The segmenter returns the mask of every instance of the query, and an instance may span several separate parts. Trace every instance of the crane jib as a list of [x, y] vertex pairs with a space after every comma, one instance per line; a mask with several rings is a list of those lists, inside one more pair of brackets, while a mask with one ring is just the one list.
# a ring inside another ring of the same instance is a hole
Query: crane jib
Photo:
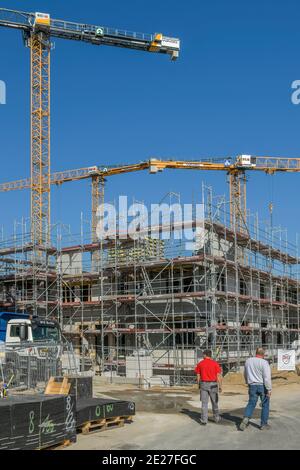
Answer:
[[18, 29], [22, 30], [29, 34], [33, 31], [41, 30], [50, 34], [48, 35], [58, 38], [73, 40], [80, 40], [98, 45], [107, 45], [142, 50], [152, 52], [159, 52], [171, 55], [173, 60], [177, 59], [180, 49], [180, 43], [179, 39], [165, 36], [160, 33], [151, 34], [127, 31], [123, 29], [111, 28], [100, 25], [92, 25], [61, 20], [51, 19], [49, 14], [41, 13], [30, 13], [22, 12], [0, 8], [0, 26]]

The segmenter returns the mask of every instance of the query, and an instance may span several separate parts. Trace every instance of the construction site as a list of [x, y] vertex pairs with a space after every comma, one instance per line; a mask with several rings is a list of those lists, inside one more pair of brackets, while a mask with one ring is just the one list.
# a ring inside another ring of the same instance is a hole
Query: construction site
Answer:
[[[221, 197], [213, 206], [212, 188], [203, 188], [205, 205], [204, 236], [194, 251], [188, 252], [185, 248], [184, 240], [160, 240], [143, 237], [137, 240], [104, 242], [99, 252], [96, 244], [62, 248], [59, 255], [70, 267], [62, 268], [63, 276], [62, 321], [65, 326], [64, 332], [86, 338], [88, 351], [99, 356], [103, 369], [113, 368], [116, 375], [125, 375], [129, 356], [138, 356], [136, 376], [148, 379], [152, 376], [162, 375], [162, 383], [183, 384], [194, 380], [194, 365], [204, 348], [210, 348], [228, 370], [237, 370], [259, 345], [264, 345], [274, 362], [279, 348], [291, 348], [298, 344], [299, 332], [299, 311], [298, 294], [299, 284], [297, 266], [299, 262], [296, 245], [289, 244], [279, 233], [275, 238], [258, 224], [240, 232], [229, 224], [226, 199]], [[147, 361], [143, 367], [146, 355], [150, 358], [151, 370], [147, 370]], [[91, 261], [83, 262], [83, 252], [87, 252]], [[93, 257], [99, 260], [98, 269], [93, 268]]]
[[[261, 224], [257, 214], [250, 214], [245, 207], [245, 169], [235, 167], [243, 164], [240, 160], [231, 164], [232, 170], [220, 163], [200, 162], [168, 162], [154, 159], [141, 164], [105, 169], [106, 174], [148, 169], [155, 174], [157, 167], [174, 168], [226, 169], [231, 179], [231, 198], [214, 196], [212, 188], [203, 185], [201, 198], [204, 209], [204, 218], [200, 222], [203, 231], [192, 252], [186, 249], [186, 239], [173, 236], [179, 230], [176, 224], [156, 227], [156, 237], [142, 230], [135, 239], [119, 237], [117, 232], [106, 239], [96, 241], [97, 214], [91, 222], [93, 233], [82, 233], [76, 244], [69, 244], [67, 240], [77, 241], [71, 234], [61, 234], [47, 245], [32, 246], [30, 236], [21, 225], [21, 233], [16, 233], [13, 241], [5, 241], [1, 247], [1, 307], [19, 312], [25, 311], [41, 317], [58, 319], [65, 336], [72, 342], [78, 355], [82, 355], [94, 370], [113, 379], [125, 377], [141, 384], [181, 385], [194, 382], [194, 365], [204, 348], [211, 348], [226, 370], [238, 370], [257, 347], [263, 345], [272, 361], [276, 361], [278, 348], [298, 348], [300, 327], [299, 310], [298, 247], [287, 240], [285, 230], [273, 232], [271, 227]], [[284, 171], [283, 167], [297, 171], [300, 160], [257, 158], [247, 170]], [[104, 194], [103, 171], [86, 169], [84, 177], [93, 178], [92, 195], [93, 205], [100, 204]], [[195, 228], [197, 221], [193, 218], [183, 223]], [[174, 234], [168, 239], [163, 239], [166, 229]], [[18, 190], [26, 187], [26, 182], [19, 182]], [[65, 181], [71, 180], [72, 176], [65, 174]]]
[[[51, 173], [50, 156], [50, 65], [51, 37], [165, 54], [174, 61], [179, 57], [180, 40], [159, 34], [149, 35], [52, 19], [49, 14], [27, 13], [0, 8], [0, 26], [20, 30], [30, 52], [31, 76], [31, 178], [0, 183], [0, 192], [16, 191], [31, 200], [30, 222], [18, 221], [11, 236], [0, 243], [0, 309], [7, 316], [12, 338], [20, 345], [23, 338], [31, 349], [29, 333], [31, 319], [39, 318], [44, 328], [56, 322], [74, 363], [67, 368], [69, 374], [98, 378], [104, 383], [146, 389], [194, 386], [196, 380], [194, 369], [204, 349], [209, 349], [222, 367], [224, 375], [241, 372], [247, 358], [253, 355], [258, 347], [263, 347], [271, 364], [276, 366], [278, 349], [296, 350], [296, 358], [300, 361], [300, 246], [297, 240], [289, 240], [286, 229], [274, 227], [247, 206], [247, 175], [251, 173], [251, 186], [257, 172], [269, 174], [300, 172], [300, 158], [242, 155], [213, 159], [185, 160], [146, 156], [142, 162], [93, 166]], [[113, 182], [113, 176], [142, 171], [148, 173], [152, 184], [158, 172], [171, 171], [175, 180], [179, 171], [199, 172], [199, 185], [206, 172], [221, 172], [228, 183], [227, 194], [218, 194], [214, 188], [204, 182], [187, 220], [175, 220], [172, 203], [180, 205], [180, 194], [167, 193], [163, 201], [169, 203], [170, 211], [167, 224], [160, 215], [156, 227], [139, 226], [134, 237], [122, 233], [121, 227], [130, 223], [128, 213], [120, 211], [113, 231], [99, 239], [99, 230], [104, 224], [105, 184]], [[63, 184], [75, 185], [82, 180], [87, 180], [86, 189], [91, 192], [88, 224], [82, 221], [80, 233], [76, 234], [51, 219], [51, 191]], [[11, 380], [12, 386], [32, 388], [33, 376], [25, 380], [14, 370]], [[26, 333], [20, 327], [12, 334], [13, 324], [26, 315]], [[35, 377], [34, 385], [60, 374], [56, 369], [44, 377]], [[194, 235], [192, 247], [188, 244], [184, 233], [185, 229]], [[201, 203], [202, 213], [200, 220], [196, 212], [196, 205]], [[5, 351], [9, 341], [7, 329]]]

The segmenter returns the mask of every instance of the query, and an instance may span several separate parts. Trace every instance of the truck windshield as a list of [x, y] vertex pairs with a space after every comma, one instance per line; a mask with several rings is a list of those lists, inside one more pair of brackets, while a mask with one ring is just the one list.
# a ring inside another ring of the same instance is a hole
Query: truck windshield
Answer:
[[33, 341], [49, 341], [58, 342], [60, 338], [59, 328], [57, 326], [51, 325], [47, 325], [33, 324], [32, 327], [32, 331]]

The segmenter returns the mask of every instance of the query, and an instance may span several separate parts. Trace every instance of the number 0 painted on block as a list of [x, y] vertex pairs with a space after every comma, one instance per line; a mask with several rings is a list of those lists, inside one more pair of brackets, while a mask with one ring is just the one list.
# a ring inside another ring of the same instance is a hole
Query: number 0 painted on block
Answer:
[[108, 412], [112, 412], [113, 410], [113, 405], [111, 404], [109, 405], [107, 405], [106, 408]]

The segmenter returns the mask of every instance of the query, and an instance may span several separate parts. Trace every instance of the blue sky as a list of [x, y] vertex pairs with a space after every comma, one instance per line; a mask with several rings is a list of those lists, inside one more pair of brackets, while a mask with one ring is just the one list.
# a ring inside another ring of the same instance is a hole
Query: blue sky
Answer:
[[[162, 0], [157, 4], [142, 0], [112, 0], [108, 2], [92, 0], [66, 2], [58, 1], [2, 1], [4, 7], [33, 11], [49, 12], [55, 18], [122, 28], [142, 32], [159, 32], [182, 39], [181, 58], [174, 64], [165, 56], [107, 47], [98, 47], [76, 42], [56, 40], [52, 56], [52, 171], [119, 162], [135, 162], [154, 156], [165, 158], [199, 158], [247, 153], [257, 155], [300, 157], [300, 106], [291, 104], [291, 82], [300, 78], [299, 31], [300, 4], [295, 0], [253, 0], [249, 1], [227, 0]], [[30, 173], [29, 51], [24, 48], [20, 34], [13, 30], [0, 29], [0, 79], [7, 83], [7, 104], [0, 106], [1, 182], [27, 177]], [[106, 187], [106, 198], [109, 202], [122, 193], [149, 202], [157, 202], [169, 191], [181, 192], [183, 201], [200, 198], [201, 182], [213, 185], [217, 194], [229, 193], [224, 173], [167, 171], [157, 176], [140, 173], [110, 178]], [[300, 228], [298, 207], [300, 175], [277, 175], [273, 177], [251, 172], [248, 184], [248, 207], [260, 213], [262, 219], [267, 219], [269, 199], [274, 198], [274, 224], [287, 226], [292, 240]], [[90, 212], [90, 189], [88, 181], [65, 184], [52, 192], [52, 219], [70, 223], [75, 233], [79, 227], [81, 210], [88, 219]], [[0, 224], [4, 224], [6, 233], [10, 233], [14, 220], [30, 213], [30, 194], [24, 191], [1, 194]]]

